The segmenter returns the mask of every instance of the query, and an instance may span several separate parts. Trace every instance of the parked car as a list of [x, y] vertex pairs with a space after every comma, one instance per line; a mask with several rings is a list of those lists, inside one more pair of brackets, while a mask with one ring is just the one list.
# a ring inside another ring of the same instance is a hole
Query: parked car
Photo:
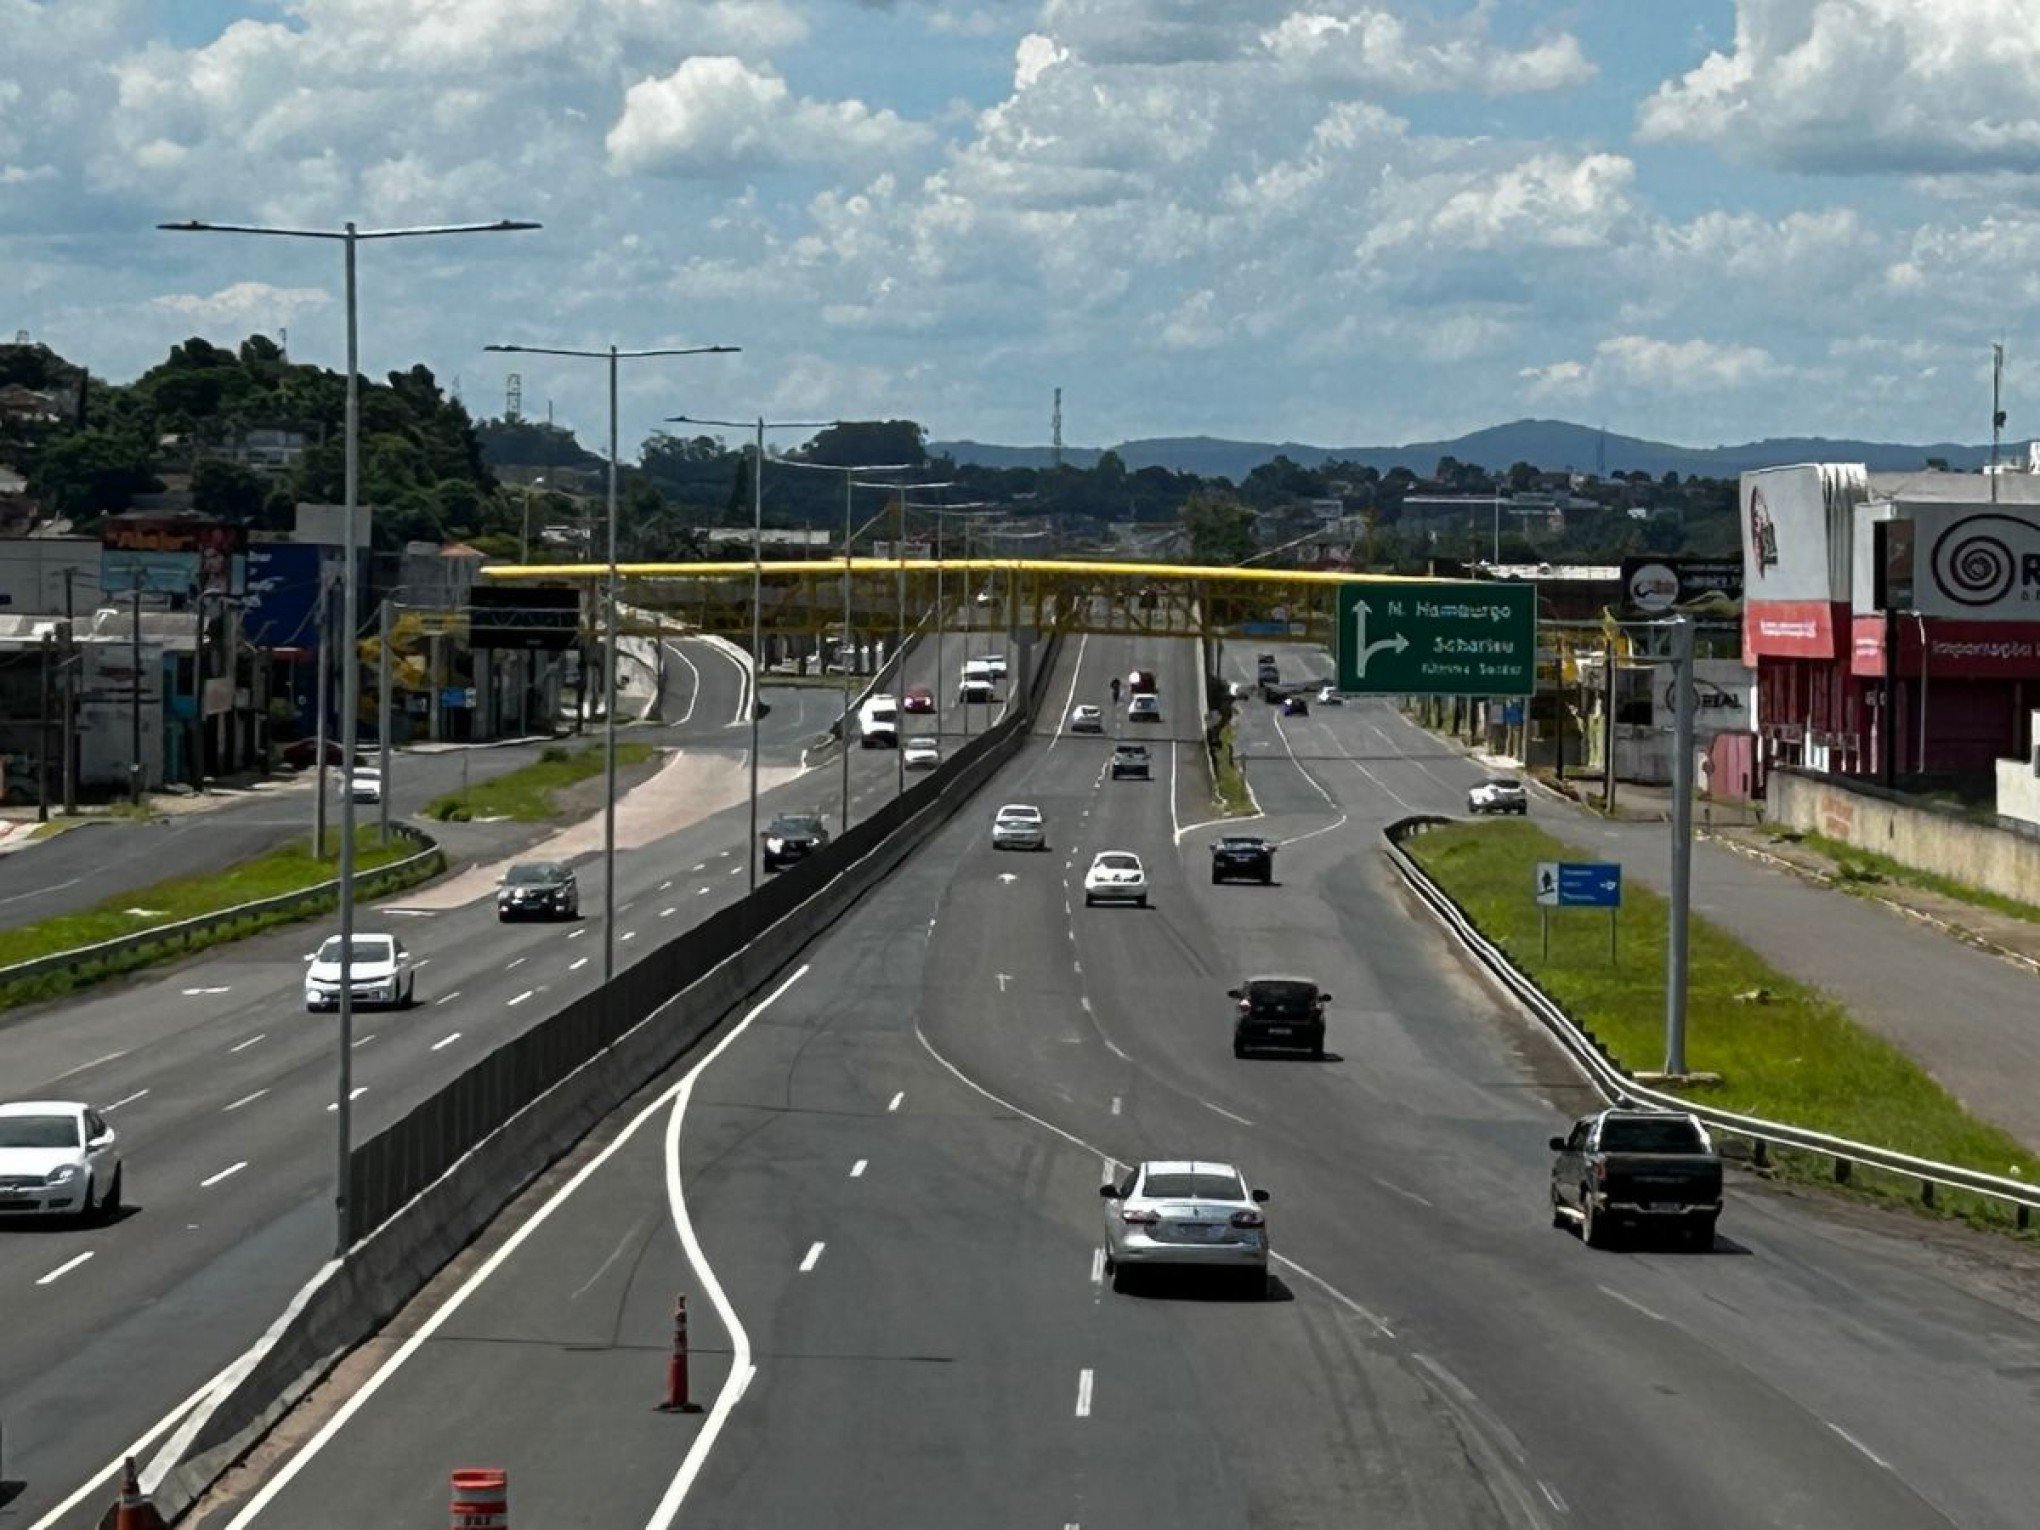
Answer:
[[505, 922], [528, 917], [575, 919], [579, 914], [577, 877], [571, 865], [557, 861], [536, 861], [512, 864], [499, 882], [496, 902], [499, 921]]
[[1102, 734], [1104, 727], [1102, 708], [1094, 705], [1078, 705], [1071, 712], [1068, 725], [1069, 731], [1075, 733]]
[[920, 736], [907, 739], [902, 758], [903, 768], [910, 770], [933, 769], [940, 763], [940, 749], [938, 740], [931, 736]]
[[1147, 881], [1143, 864], [1137, 855], [1128, 851], [1102, 851], [1096, 854], [1084, 877], [1085, 903], [1088, 908], [1100, 902], [1129, 901], [1143, 907], [1147, 906]]
[[1282, 712], [1284, 716], [1304, 716], [1309, 714], [1309, 702], [1302, 693], [1293, 693], [1284, 697], [1282, 703]]
[[1213, 884], [1229, 881], [1249, 880], [1270, 886], [1273, 880], [1273, 861], [1277, 846], [1263, 838], [1247, 835], [1226, 835], [1211, 843], [1212, 862], [1211, 877]]
[[1162, 722], [1162, 712], [1158, 696], [1151, 693], [1133, 695], [1128, 705], [1127, 718], [1128, 722]]
[[1332, 684], [1326, 684], [1319, 687], [1316, 698], [1318, 705], [1323, 706], [1339, 706], [1344, 704], [1344, 697]]
[[1023, 804], [1007, 804], [998, 809], [993, 821], [992, 844], [995, 849], [1046, 850], [1045, 819], [1039, 807]]
[[1298, 976], [1253, 976], [1228, 993], [1237, 1005], [1233, 1031], [1233, 1056], [1243, 1058], [1252, 1050], [1306, 1051], [1315, 1059], [1324, 1060], [1326, 1029], [1324, 1010], [1331, 997], [1312, 980]]
[[1152, 670], [1136, 669], [1129, 673], [1127, 680], [1127, 690], [1134, 695], [1151, 695], [1157, 691], [1156, 677]]
[[905, 688], [900, 709], [910, 714], [933, 714], [936, 710], [935, 698], [930, 688], [924, 685], [913, 685]]
[[123, 1199], [123, 1166], [116, 1133], [94, 1109], [81, 1103], [65, 1101], [25, 1101], [0, 1104], [0, 1215], [55, 1215], [87, 1219], [96, 1214], [110, 1219], [121, 1210]]
[[1527, 814], [1527, 791], [1523, 781], [1504, 778], [1480, 783], [1468, 790], [1467, 809], [1470, 814], [1502, 813], [1521, 816]]
[[811, 814], [781, 814], [774, 818], [762, 835], [762, 866], [768, 872], [779, 871], [806, 858], [828, 844], [830, 837], [821, 817]]
[[[415, 967], [411, 954], [398, 937], [385, 933], [356, 933], [352, 939], [348, 975], [353, 1004], [408, 1007], [415, 1002]], [[304, 1002], [308, 1011], [337, 1009], [340, 995], [342, 943], [339, 936], [332, 936], [305, 958], [308, 964], [304, 981]]]
[[1115, 1291], [1127, 1291], [1136, 1270], [1163, 1266], [1202, 1269], [1229, 1274], [1253, 1297], [1266, 1294], [1270, 1239], [1261, 1207], [1271, 1198], [1265, 1189], [1249, 1189], [1240, 1171], [1228, 1163], [1192, 1160], [1158, 1160], [1136, 1164], [1123, 1179], [1099, 1186], [1105, 1202], [1105, 1264]]
[[1110, 763], [1110, 777], [1115, 780], [1127, 777], [1136, 777], [1143, 780], [1151, 779], [1151, 766], [1149, 749], [1145, 745], [1121, 743], [1116, 745]]
[[859, 710], [857, 720], [859, 745], [863, 748], [898, 748], [899, 737], [898, 728], [899, 709], [896, 698], [885, 693], [869, 697]]
[[1685, 1112], [1608, 1109], [1576, 1119], [1567, 1135], [1552, 1137], [1551, 1208], [1554, 1226], [1575, 1226], [1588, 1246], [1605, 1247], [1616, 1227], [1673, 1226], [1698, 1248], [1711, 1248], [1722, 1203], [1722, 1163], [1702, 1122]]

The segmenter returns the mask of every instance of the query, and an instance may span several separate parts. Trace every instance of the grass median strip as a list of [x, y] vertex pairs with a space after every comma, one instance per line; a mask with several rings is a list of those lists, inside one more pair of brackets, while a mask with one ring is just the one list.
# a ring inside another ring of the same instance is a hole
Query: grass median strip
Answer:
[[[558, 745], [545, 748], [537, 761], [489, 781], [435, 799], [424, 808], [424, 816], [442, 821], [500, 818], [529, 822], [553, 821], [567, 810], [554, 795], [600, 774], [605, 769], [602, 748], [592, 744], [577, 750]], [[618, 767], [640, 764], [655, 753], [652, 745], [625, 742], [615, 745]]]
[[[1722, 1077], [1700, 1095], [1709, 1104], [1988, 1173], [2040, 1182], [2040, 1160], [2000, 1128], [1978, 1121], [1901, 1049], [1859, 1027], [1836, 1001], [1783, 975], [1718, 927], [1698, 917], [1691, 919], [1686, 1060], [1690, 1069]], [[1607, 916], [1598, 910], [1551, 910], [1549, 955], [1545, 951], [1532, 881], [1538, 861], [1595, 859], [1525, 823], [1435, 827], [1406, 841], [1406, 850], [1516, 965], [1588, 1031], [1611, 1059], [1628, 1071], [1657, 1068], [1664, 1060], [1664, 986], [1668, 908], [1663, 897], [1630, 883], [1617, 922], [1617, 958], [1610, 962]], [[1974, 1220], [2006, 1224], [2011, 1213], [1984, 1201], [1944, 1193], [1940, 1204]], [[1918, 1193], [1908, 1180], [1882, 1185], [1859, 1169], [1858, 1186], [1893, 1197]], [[1796, 1178], [1824, 1177], [1826, 1159], [1798, 1163], [1781, 1154], [1781, 1168]]]
[[[316, 859], [305, 844], [295, 843], [212, 874], [168, 879], [111, 897], [91, 908], [0, 932], [0, 967], [50, 956], [313, 887], [337, 878], [337, 834], [328, 834], [329, 856]], [[0, 984], [0, 1008], [52, 997], [117, 973], [313, 915], [332, 905], [330, 896], [313, 907], [252, 915], [229, 928], [172, 939], [142, 950], [77, 962], [65, 970]], [[415, 840], [394, 837], [383, 845], [374, 826], [361, 826], [356, 833], [356, 872], [360, 877], [420, 853]], [[437, 857], [425, 863], [407, 883], [437, 874]]]
[[1259, 811], [1250, 792], [1234, 751], [1236, 719], [1229, 715], [1209, 749], [1216, 805], [1226, 817], [1252, 816]]

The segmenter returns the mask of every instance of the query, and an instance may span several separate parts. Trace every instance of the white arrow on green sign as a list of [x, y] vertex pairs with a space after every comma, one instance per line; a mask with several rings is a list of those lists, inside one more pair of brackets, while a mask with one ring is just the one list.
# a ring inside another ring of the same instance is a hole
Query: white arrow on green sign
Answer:
[[1355, 582], [1339, 588], [1336, 651], [1338, 686], [1344, 692], [1383, 694], [1531, 695], [1535, 689], [1535, 589], [1526, 583], [1403, 580]]

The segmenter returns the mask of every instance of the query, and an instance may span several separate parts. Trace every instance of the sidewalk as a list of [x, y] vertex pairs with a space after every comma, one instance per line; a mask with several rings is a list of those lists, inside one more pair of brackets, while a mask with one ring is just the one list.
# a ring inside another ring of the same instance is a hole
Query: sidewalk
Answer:
[[[2023, 960], [2040, 952], [2034, 927], [1911, 887], [1875, 884], [1872, 896], [1850, 896], [1839, 890], [1830, 864], [1800, 846], [1774, 841], [1762, 826], [1717, 826], [1696, 843], [1692, 861], [1692, 911], [1736, 937], [1779, 970], [1830, 995], [1861, 1025], [1903, 1049], [1970, 1110], [2040, 1151], [2040, 968]], [[1535, 822], [1582, 851], [1621, 862], [1626, 877], [1663, 894], [1669, 886], [1670, 838], [1664, 818], [1609, 820], [1539, 782]], [[1652, 810], [1638, 796], [1647, 789], [1618, 786], [1618, 809], [1626, 792], [1639, 813]], [[1490, 768], [1518, 770], [1517, 762], [1473, 754]], [[2002, 942], [2009, 960], [1981, 943], [1988, 937]]]

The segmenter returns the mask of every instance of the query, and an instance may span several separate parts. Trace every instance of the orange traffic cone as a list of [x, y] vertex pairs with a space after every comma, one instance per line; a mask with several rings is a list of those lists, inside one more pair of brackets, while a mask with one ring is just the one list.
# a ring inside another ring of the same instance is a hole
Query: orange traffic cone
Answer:
[[119, 1498], [111, 1514], [111, 1530], [166, 1530], [166, 1522], [140, 1488], [133, 1457], [125, 1459]]

